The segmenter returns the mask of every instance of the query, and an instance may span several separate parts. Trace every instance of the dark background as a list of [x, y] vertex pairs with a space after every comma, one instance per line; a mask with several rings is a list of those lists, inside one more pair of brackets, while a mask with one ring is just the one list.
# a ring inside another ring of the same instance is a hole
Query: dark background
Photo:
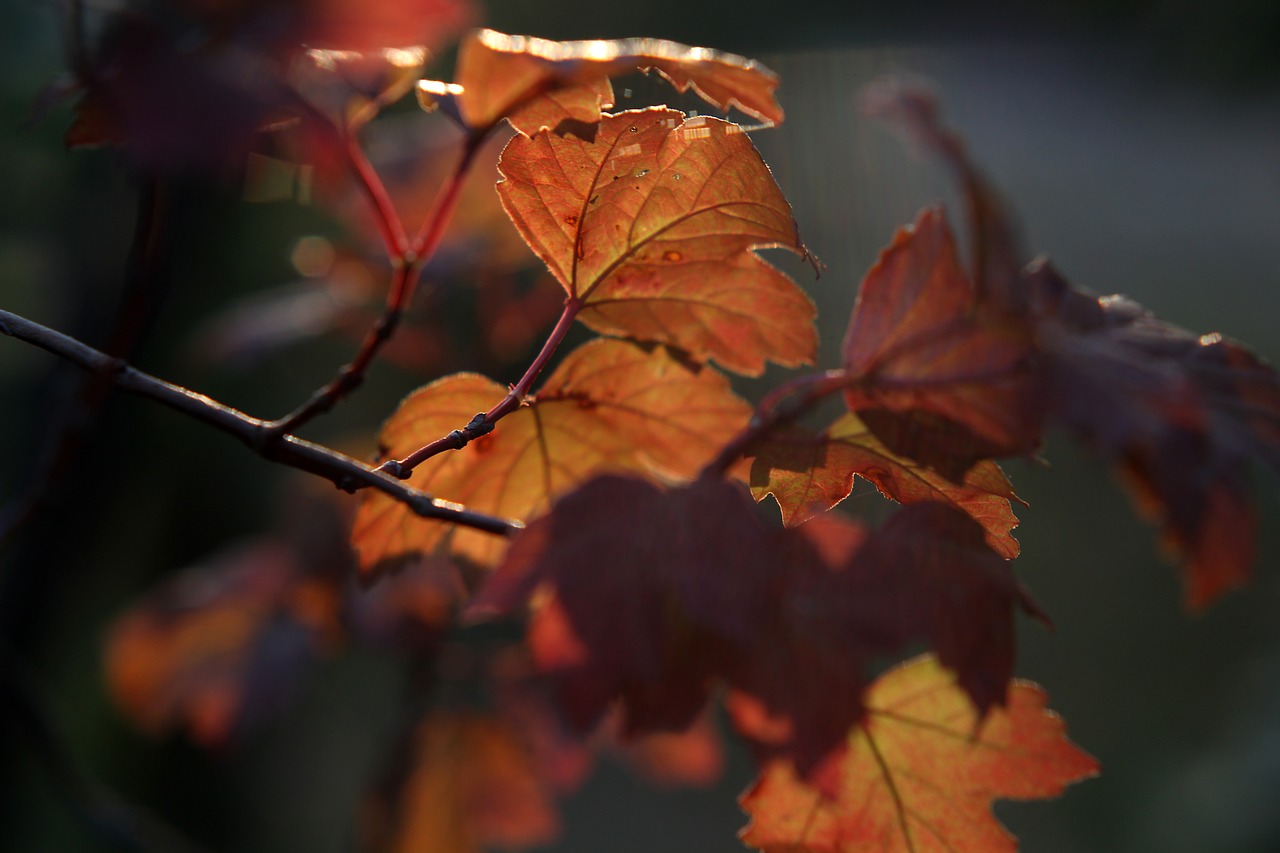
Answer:
[[[819, 282], [792, 267], [822, 308], [823, 364], [833, 365], [857, 282], [897, 226], [934, 198], [953, 198], [942, 173], [856, 114], [858, 87], [885, 73], [918, 73], [934, 80], [948, 115], [1022, 218], [1027, 242], [1081, 286], [1130, 294], [1164, 317], [1200, 332], [1220, 331], [1280, 360], [1280, 52], [1280, 6], [1264, 2], [891, 3], [733, 2], [601, 3], [492, 2], [485, 22], [498, 29], [561, 38], [655, 35], [754, 56], [781, 74], [785, 125], [754, 137], [791, 200], [807, 243], [830, 267]], [[160, 578], [269, 527], [288, 477], [219, 435], [141, 400], [111, 401], [58, 500], [0, 554], [6, 638], [45, 694], [71, 753], [96, 777], [217, 850], [347, 850], [355, 847], [358, 796], [377, 775], [399, 693], [400, 664], [358, 651], [313, 672], [290, 708], [231, 751], [209, 755], [176, 736], [156, 743], [139, 736], [112, 708], [102, 689], [101, 638], [111, 619]], [[1022, 513], [1020, 575], [1054, 617], [1056, 634], [1025, 623], [1019, 673], [1044, 684], [1077, 742], [1101, 759], [1104, 774], [1051, 803], [1000, 805], [997, 810], [1029, 851], [1267, 851], [1280, 849], [1280, 573], [1280, 490], [1273, 472], [1257, 472], [1262, 537], [1256, 582], [1190, 619], [1181, 608], [1177, 577], [1102, 466], [1055, 437], [1045, 451], [1051, 470], [1015, 462], [1006, 468], [1031, 509]], [[2, 0], [0, 32], [0, 305], [100, 344], [117, 299], [137, 201], [134, 184], [108, 153], [64, 152], [65, 106], [24, 128], [35, 95], [61, 70], [60, 21], [52, 4]], [[245, 205], [226, 193], [190, 186], [174, 209], [172, 287], [137, 359], [139, 365], [256, 413], [272, 414], [324, 379], [350, 348], [340, 340], [307, 341], [251, 373], [201, 361], [189, 341], [207, 313], [290, 278], [289, 252], [299, 234], [341, 232], [323, 211], [289, 204]], [[749, 764], [735, 754], [725, 784], [710, 792], [652, 792], [614, 768], [565, 804], [565, 851], [735, 851], [734, 831], [744, 822], [732, 798], [748, 781]], [[80, 378], [28, 346], [0, 339], [0, 501], [20, 493], [34, 472], [53, 418]], [[0, 733], [0, 850], [113, 850], [68, 813], [38, 755], [12, 725]], [[378, 421], [420, 378], [385, 368], [344, 412], [313, 432], [366, 453]], [[877, 499], [864, 488], [844, 506], [873, 512]]]

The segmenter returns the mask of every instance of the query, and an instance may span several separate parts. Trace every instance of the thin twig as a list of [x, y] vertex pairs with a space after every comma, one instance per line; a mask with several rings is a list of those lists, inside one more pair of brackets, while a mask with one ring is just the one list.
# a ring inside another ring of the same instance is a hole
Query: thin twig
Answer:
[[412, 302], [421, 271], [437, 250], [456, 209], [467, 175], [484, 140], [484, 136], [469, 136], [464, 145], [460, 159], [438, 196], [432, 211], [411, 244], [381, 180], [364, 155], [354, 137], [349, 137], [346, 147], [349, 164], [358, 183], [372, 203], [394, 272], [385, 302], [384, 311], [366, 335], [353, 359], [342, 367], [334, 378], [291, 413], [267, 425], [268, 437], [273, 439], [295, 431], [301, 426], [329, 410], [362, 384], [369, 367], [384, 344], [392, 337], [404, 313]]
[[145, 853], [199, 853], [200, 848], [173, 827], [148, 810], [128, 801], [89, 777], [72, 755], [51, 711], [28, 671], [8, 648], [0, 647], [0, 712], [6, 718], [6, 731], [15, 729], [25, 735], [18, 739], [29, 747], [49, 773], [56, 789], [69, 808], [96, 834], [109, 843]]
[[828, 397], [849, 387], [851, 380], [844, 370], [833, 370], [822, 373], [802, 376], [776, 387], [762, 399], [748, 425], [722, 448], [719, 454], [704, 467], [700, 477], [721, 477], [741, 457], [775, 430], [790, 424], [811, 410]]
[[70, 337], [10, 312], [0, 310], [0, 333], [35, 345], [83, 368], [110, 377], [113, 384], [124, 391], [146, 397], [200, 421], [236, 438], [266, 459], [320, 476], [347, 490], [363, 487], [373, 488], [404, 504], [421, 517], [441, 520], [500, 535], [512, 535], [524, 526], [519, 522], [476, 512], [454, 503], [435, 499], [353, 458], [324, 446], [302, 440], [292, 435], [276, 436], [269, 433], [269, 424], [181, 386], [174, 385], [137, 370], [119, 358], [113, 358]]
[[519, 408], [527, 398], [533, 385], [567, 334], [583, 305], [580, 299], [568, 298], [565, 303], [561, 316], [540, 351], [519, 381], [509, 389], [508, 394], [489, 411], [475, 415], [467, 425], [429, 443], [399, 460], [387, 460], [377, 469], [400, 479], [406, 479], [415, 467], [441, 452], [461, 449], [473, 440], [492, 431], [499, 420]]

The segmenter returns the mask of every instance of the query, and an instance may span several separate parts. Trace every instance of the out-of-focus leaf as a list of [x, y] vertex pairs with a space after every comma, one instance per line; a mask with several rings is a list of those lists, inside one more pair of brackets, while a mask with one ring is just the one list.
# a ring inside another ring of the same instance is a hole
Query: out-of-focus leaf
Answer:
[[741, 373], [759, 374], [767, 360], [790, 366], [811, 362], [817, 342], [812, 303], [789, 278], [759, 258], [752, 248], [783, 247], [805, 255], [789, 206], [755, 148], [736, 125], [707, 117], [686, 118], [679, 112], [656, 108], [611, 115], [602, 121], [594, 142], [548, 134], [513, 138], [503, 153], [498, 189], [504, 205], [523, 237], [559, 280], [570, 297], [584, 304], [579, 317], [596, 331], [667, 343]]
[[[732, 393], [725, 377], [712, 369], [688, 367], [660, 349], [647, 350], [627, 342], [607, 339], [590, 342], [571, 353], [545, 382], [531, 403], [502, 420], [498, 428], [459, 451], [440, 454], [416, 468], [409, 483], [439, 498], [460, 502], [476, 510], [524, 520], [546, 510], [551, 498], [604, 471], [631, 471], [672, 478], [690, 478], [715, 454], [722, 438], [742, 428], [751, 414], [749, 405]], [[399, 458], [469, 422], [476, 413], [489, 410], [505, 396], [506, 389], [473, 373], [440, 379], [409, 396], [385, 426], [380, 439], [388, 455]], [[371, 493], [362, 501], [352, 536], [365, 573], [386, 561], [432, 551], [451, 530], [447, 524], [419, 519], [399, 503]], [[497, 561], [507, 543], [488, 534], [456, 529], [451, 540], [452, 551], [487, 566]]]
[[922, 657], [902, 665], [878, 679], [866, 692], [866, 718], [851, 730], [839, 761], [837, 790], [832, 797], [798, 780], [793, 769], [782, 762], [772, 763], [740, 801], [752, 820], [741, 836], [745, 844], [768, 853], [988, 853], [1017, 850], [1016, 840], [996, 821], [990, 810], [995, 799], [1042, 799], [1060, 795], [1066, 785], [1096, 775], [1098, 763], [1066, 739], [1063, 721], [1046, 707], [1046, 694], [1035, 684], [1016, 680], [1009, 685], [1007, 705], [980, 718], [953, 675], [931, 657]]
[[427, 49], [421, 45], [408, 47], [386, 47], [366, 52], [312, 48], [302, 53], [295, 62], [289, 80], [300, 93], [339, 124], [354, 130], [367, 123], [383, 108], [397, 101], [412, 89], [427, 59]]
[[639, 68], [656, 70], [682, 92], [692, 89], [702, 98], [723, 111], [733, 106], [769, 124], [781, 123], [784, 114], [772, 95], [778, 84], [777, 77], [765, 67], [743, 57], [656, 39], [640, 39], [558, 42], [479, 29], [462, 43], [454, 85], [425, 80], [421, 91], [425, 105], [434, 106], [443, 102], [468, 128], [485, 129], [505, 117], [522, 133], [530, 136], [542, 128], [561, 130], [599, 123], [602, 109], [614, 105], [608, 77]]
[[510, 850], [550, 843], [558, 833], [559, 820], [551, 794], [529, 752], [514, 731], [500, 720], [476, 715], [436, 713], [420, 722], [412, 756], [412, 769], [399, 791], [391, 827], [381, 827], [388, 843], [379, 846], [404, 853], [427, 851], [434, 853], [478, 853], [494, 847]]
[[184, 727], [195, 741], [208, 746], [221, 744], [279, 704], [337, 626], [337, 589], [319, 578], [307, 578], [295, 562], [294, 551], [270, 539], [234, 550], [208, 566], [189, 570], [117, 620], [107, 641], [105, 666], [110, 693], [124, 713], [141, 728], [155, 735], [176, 727]]

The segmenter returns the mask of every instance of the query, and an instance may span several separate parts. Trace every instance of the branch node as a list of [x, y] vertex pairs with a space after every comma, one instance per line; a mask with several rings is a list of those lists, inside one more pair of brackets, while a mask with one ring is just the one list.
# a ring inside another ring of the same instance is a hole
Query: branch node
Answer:
[[493, 431], [495, 427], [494, 423], [488, 420], [487, 413], [481, 412], [473, 416], [471, 420], [464, 429], [470, 440], [487, 434]]
[[408, 479], [411, 472], [407, 470], [398, 460], [390, 459], [382, 463], [377, 469], [397, 479], [402, 480]]

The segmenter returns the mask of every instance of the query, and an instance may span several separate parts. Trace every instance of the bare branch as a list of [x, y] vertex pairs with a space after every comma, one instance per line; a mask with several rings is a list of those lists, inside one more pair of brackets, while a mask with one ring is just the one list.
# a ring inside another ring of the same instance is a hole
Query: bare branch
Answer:
[[129, 366], [125, 361], [111, 357], [70, 337], [10, 312], [0, 310], [0, 334], [19, 339], [52, 353], [85, 369], [109, 377], [117, 388], [153, 400], [231, 435], [266, 459], [320, 476], [349, 491], [362, 487], [373, 488], [404, 504], [421, 517], [445, 521], [500, 535], [512, 535], [524, 526], [519, 522], [476, 512], [454, 503], [435, 499], [364, 463], [324, 446], [289, 435], [279, 436], [271, 434], [268, 422], [255, 418], [189, 389], [166, 382]]

